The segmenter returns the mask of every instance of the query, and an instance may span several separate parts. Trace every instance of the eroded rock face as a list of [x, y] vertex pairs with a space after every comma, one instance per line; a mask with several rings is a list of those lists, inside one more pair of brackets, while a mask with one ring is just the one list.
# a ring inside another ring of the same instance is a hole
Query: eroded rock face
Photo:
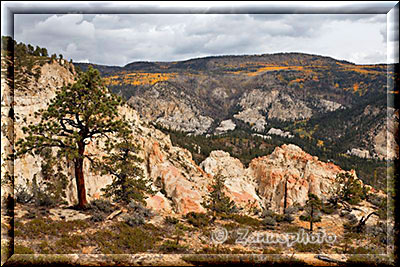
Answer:
[[282, 212], [284, 203], [285, 184], [287, 180], [287, 207], [297, 203], [303, 206], [308, 198], [308, 193], [312, 193], [323, 199], [327, 199], [332, 192], [337, 174], [344, 171], [332, 163], [325, 163], [310, 155], [297, 146], [291, 144], [277, 147], [272, 154], [252, 160], [247, 170], [237, 158], [230, 157], [229, 153], [222, 151], [213, 151], [208, 158], [203, 161], [200, 165], [207, 173], [214, 175], [220, 170], [222, 175], [226, 177], [225, 188], [227, 195], [236, 202], [238, 206], [245, 207], [250, 203], [255, 203], [255, 206], [260, 207], [269, 208], [277, 212]]
[[[46, 108], [50, 101], [56, 94], [56, 90], [60, 89], [63, 85], [74, 82], [74, 72], [56, 62], [45, 63], [41, 68], [41, 74], [38, 80], [30, 79], [26, 86], [16, 82], [16, 86], [14, 92], [14, 110], [15, 114], [14, 127], [14, 140], [16, 141], [25, 136], [21, 128], [30, 124], [30, 123], [35, 124], [39, 122], [40, 118], [34, 116], [34, 113]], [[33, 177], [36, 177], [38, 182], [42, 181], [41, 170], [41, 164], [43, 160], [40, 156], [34, 156], [28, 155], [22, 158], [19, 158], [14, 161], [14, 183], [16, 187], [21, 186], [26, 186], [27, 182], [32, 181]], [[67, 187], [67, 195], [72, 196], [74, 195], [74, 191], [69, 191], [72, 187]], [[66, 170], [69, 167], [65, 166]]]
[[343, 171], [340, 168], [332, 163], [325, 163], [318, 161], [317, 157], [313, 157], [302, 150], [297, 146], [291, 144], [277, 147], [272, 154], [252, 160], [249, 166], [251, 172], [258, 185], [258, 189], [259, 195], [270, 208], [277, 211], [282, 211], [284, 203], [285, 184], [287, 180], [287, 206], [297, 203], [303, 206], [308, 198], [308, 193], [313, 193], [322, 199], [326, 199], [330, 194], [337, 174]]
[[192, 99], [183, 92], [180, 92], [170, 84], [166, 82], [161, 82], [152, 86], [150, 90], [144, 92], [140, 95], [132, 96], [128, 102], [131, 106], [137, 110], [140, 110], [140, 114], [143, 120], [148, 121], [154, 121], [166, 128], [192, 133], [198, 135], [205, 133], [209, 128], [213, 122], [213, 119], [207, 116], [202, 115], [200, 110], [196, 106], [192, 104]]
[[[293, 97], [288, 94], [277, 91], [279, 90], [263, 91], [258, 89], [254, 89], [243, 95], [239, 103], [243, 110], [241, 113], [236, 114], [235, 118], [237, 118], [249, 123], [258, 122], [257, 128], [261, 130], [261, 125], [264, 123], [260, 117], [261, 112], [267, 112], [267, 119], [276, 119], [284, 121], [291, 121], [293, 120], [310, 118], [313, 114], [312, 109], [307, 106], [306, 103], [298, 99], [293, 99]], [[243, 116], [245, 114], [248, 116]]]
[[262, 116], [259, 110], [251, 109], [246, 109], [234, 115], [234, 118], [239, 119], [251, 125], [252, 130], [259, 132], [263, 132], [267, 124], [265, 116]]
[[216, 151], [212, 151], [209, 157], [204, 160], [199, 166], [204, 169], [204, 171], [212, 175], [216, 175], [218, 172], [226, 178], [225, 183], [225, 193], [235, 202], [238, 207], [245, 208], [258, 207], [258, 208], [262, 207], [262, 201], [257, 194], [257, 186], [249, 172], [238, 159], [231, 157], [229, 153], [220, 150]]
[[234, 122], [230, 119], [228, 120], [221, 121], [220, 125], [215, 129], [215, 133], [217, 134], [221, 134], [226, 132], [229, 131], [234, 130], [236, 126]]
[[388, 107], [387, 113], [388, 115], [387, 119], [380, 127], [378, 132], [375, 136], [371, 134], [370, 138], [373, 143], [375, 154], [378, 158], [385, 159], [393, 160], [399, 157], [399, 147], [396, 141], [396, 136], [398, 135], [399, 121], [399, 111], [392, 108]]

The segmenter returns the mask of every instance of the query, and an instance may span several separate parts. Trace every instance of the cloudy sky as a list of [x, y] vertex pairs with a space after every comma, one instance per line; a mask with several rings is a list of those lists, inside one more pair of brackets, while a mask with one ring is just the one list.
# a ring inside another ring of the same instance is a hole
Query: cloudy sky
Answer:
[[[87, 62], [121, 66], [134, 61], [173, 61], [213, 55], [254, 54], [285, 52], [300, 52], [316, 54], [342, 59], [361, 64], [387, 62], [387, 52], [390, 60], [393, 56], [387, 48], [387, 14], [243, 14], [92, 14], [88, 15], [76, 14], [15, 14], [14, 19], [14, 38], [19, 41], [48, 48], [49, 53], [63, 54], [64, 58], [72, 59], [76, 62]], [[396, 42], [395, 38], [389, 38], [389, 42]]]

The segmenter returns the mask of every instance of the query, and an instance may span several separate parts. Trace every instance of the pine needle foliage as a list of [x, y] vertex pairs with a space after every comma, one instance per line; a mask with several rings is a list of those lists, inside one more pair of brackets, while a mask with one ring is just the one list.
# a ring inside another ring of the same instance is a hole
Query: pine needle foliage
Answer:
[[23, 127], [23, 131], [26, 135], [26, 137], [16, 142], [16, 156], [20, 156], [26, 154], [37, 154], [42, 150], [49, 147], [57, 147], [57, 158], [73, 161], [75, 168], [75, 176], [77, 185], [79, 208], [85, 208], [88, 204], [86, 198], [85, 183], [83, 171], [83, 165], [84, 159], [92, 160], [92, 156], [85, 153], [85, 148], [89, 143], [98, 144], [95, 140], [103, 138], [111, 139], [111, 135], [130, 131], [128, 123], [122, 118], [118, 117], [118, 107], [122, 105], [122, 98], [113, 94], [106, 88], [98, 70], [89, 67], [87, 71], [80, 73], [75, 83], [62, 87], [56, 94], [46, 109], [42, 109], [35, 113], [35, 117], [40, 117], [40, 121], [36, 124], [32, 124], [27, 127]]
[[207, 198], [202, 204], [204, 207], [215, 214], [229, 214], [235, 211], [236, 209], [235, 203], [227, 196], [223, 190], [225, 185], [224, 185], [226, 178], [221, 172], [221, 169], [213, 176], [213, 183], [211, 186], [211, 190]]

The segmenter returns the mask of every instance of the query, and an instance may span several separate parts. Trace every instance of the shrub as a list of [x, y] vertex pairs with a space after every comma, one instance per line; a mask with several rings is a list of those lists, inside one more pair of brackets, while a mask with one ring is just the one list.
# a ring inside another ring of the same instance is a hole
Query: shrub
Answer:
[[33, 254], [34, 252], [31, 248], [23, 246], [24, 245], [15, 245], [14, 249], [14, 253], [17, 254]]
[[126, 215], [124, 218], [125, 223], [126, 223], [130, 226], [137, 226], [145, 224], [145, 218], [140, 214], [129, 214], [131, 215]]
[[296, 206], [290, 206], [286, 208], [285, 213], [286, 214], [292, 215], [297, 212], [298, 212], [299, 208]]
[[16, 202], [21, 204], [25, 204], [31, 201], [33, 197], [27, 190], [26, 188], [20, 185], [15, 188], [15, 196]]
[[69, 236], [64, 236], [56, 241], [55, 244], [55, 253], [60, 254], [64, 254], [71, 253], [75, 252], [73, 250], [79, 249], [81, 243], [83, 239], [82, 240], [82, 236], [78, 235], [73, 235]]
[[344, 217], [350, 222], [348, 223], [355, 225], [353, 224], [357, 224], [358, 220], [356, 216], [354, 214], [350, 213], [346, 214]]
[[144, 226], [142, 227], [132, 227], [127, 224], [123, 222], [118, 222], [112, 226], [112, 229], [108, 230], [104, 230], [98, 231], [93, 234], [89, 236], [91, 243], [98, 247], [102, 254], [131, 254], [135, 253], [148, 251], [149, 249], [153, 249], [157, 241], [161, 241], [157, 230], [146, 230]]
[[[299, 219], [303, 221], [307, 221], [310, 222], [311, 220], [311, 216], [307, 214], [302, 214], [304, 215], [301, 215], [300, 214]], [[321, 217], [317, 215], [316, 215], [314, 216], [313, 217], [313, 222], [319, 222], [321, 221]]]
[[326, 214], [331, 214], [335, 212], [336, 211], [337, 211], [338, 206], [334, 204], [330, 203], [323, 203], [323, 205], [321, 207], [321, 211]]
[[145, 207], [139, 202], [133, 200], [129, 203], [128, 207], [130, 208], [129, 212], [132, 213], [138, 214], [145, 218], [150, 218], [154, 216], [154, 215], [151, 210]]
[[289, 214], [285, 214], [283, 217], [283, 221], [286, 222], [290, 223], [294, 221], [295, 220], [293, 216]]
[[109, 200], [100, 199], [96, 199], [92, 201], [91, 201], [90, 205], [93, 210], [98, 211], [105, 213], [110, 213], [114, 211], [114, 207], [113, 206]]
[[39, 217], [31, 220], [25, 223], [15, 222], [15, 229], [19, 231], [20, 235], [32, 239], [37, 239], [38, 237], [51, 236], [61, 236], [69, 232], [78, 230], [83, 230], [89, 227], [88, 223], [84, 220], [62, 221], [52, 221], [51, 219]]
[[185, 215], [188, 222], [194, 226], [199, 227], [207, 226], [208, 225], [210, 220], [208, 216], [206, 214], [202, 213], [191, 212]]
[[379, 195], [373, 194], [368, 194], [367, 200], [372, 204], [378, 207], [380, 207], [382, 203], [386, 198], [378, 196]]
[[264, 210], [262, 213], [262, 217], [275, 217], [276, 215], [276, 213], [270, 210], [266, 210], [268, 209]]
[[246, 215], [244, 215], [234, 214], [232, 217], [235, 221], [241, 225], [245, 225], [249, 226], [258, 227], [262, 225], [261, 221], [259, 220]]
[[[297, 212], [297, 208], [296, 208], [292, 206], [288, 208], [287, 208], [285, 212], [285, 214], [278, 214], [270, 210], [264, 210], [263, 214], [262, 212], [262, 217], [265, 218], [271, 218], [275, 220], [275, 222], [287, 222], [292, 223], [290, 222], [294, 221], [294, 217], [290, 214], [294, 214], [292, 213]], [[270, 219], [266, 219], [269, 220], [270, 222]]]
[[182, 245], [178, 244], [175, 241], [167, 240], [160, 246], [159, 250], [162, 252], [173, 253], [182, 253], [186, 251], [187, 250], [187, 246]]
[[52, 197], [49, 194], [41, 192], [37, 195], [35, 202], [37, 206], [52, 207], [54, 207], [57, 203], [57, 201]]
[[263, 220], [263, 224], [267, 226], [275, 226], [276, 224], [276, 220], [272, 217], [265, 217]]
[[169, 216], [165, 217], [165, 222], [169, 224], [175, 225], [180, 222], [179, 221], [177, 218]]
[[388, 209], [387, 204], [387, 198], [381, 198], [381, 202], [379, 203], [378, 208], [376, 212], [380, 219], [385, 220], [387, 220]]
[[90, 219], [92, 222], [100, 222], [105, 220], [105, 216], [103, 214], [99, 213], [95, 213], [95, 215], [94, 213]]

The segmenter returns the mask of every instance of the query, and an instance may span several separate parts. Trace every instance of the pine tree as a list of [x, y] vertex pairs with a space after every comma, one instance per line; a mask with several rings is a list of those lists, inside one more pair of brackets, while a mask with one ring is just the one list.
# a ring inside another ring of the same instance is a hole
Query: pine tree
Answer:
[[337, 174], [336, 181], [336, 190], [335, 194], [338, 201], [342, 202], [345, 201], [351, 204], [358, 204], [361, 200], [365, 198], [367, 193], [365, 189], [360, 180], [356, 179], [353, 174], [348, 172], [344, 173]]
[[48, 54], [48, 52], [46, 48], [41, 48], [41, 56], [46, 57], [50, 56]]
[[221, 170], [218, 170], [217, 174], [214, 175], [213, 179], [213, 183], [211, 186], [211, 191], [208, 197], [202, 205], [207, 209], [213, 212], [214, 216], [218, 214], [228, 214], [233, 212], [236, 208], [234, 202], [230, 200], [229, 196], [226, 196], [223, 190], [224, 184], [226, 178], [221, 174]]
[[313, 225], [314, 219], [316, 212], [320, 210], [322, 205], [322, 204], [321, 200], [314, 194], [310, 193], [308, 195], [308, 200], [306, 201], [306, 205], [308, 212], [310, 224], [310, 230], [312, 233], [313, 229]]
[[28, 136], [16, 142], [16, 156], [20, 156], [27, 153], [31, 154], [38, 153], [45, 148], [50, 147], [54, 147], [58, 148], [57, 155], [59, 159], [73, 160], [74, 165], [78, 196], [78, 208], [85, 208], [87, 205], [83, 164], [85, 159], [91, 159], [92, 156], [85, 154], [85, 150], [89, 142], [103, 138], [109, 138], [114, 134], [129, 131], [128, 123], [122, 119], [118, 118], [118, 108], [122, 103], [122, 99], [116, 95], [110, 94], [107, 88], [105, 87], [98, 70], [89, 67], [86, 73], [80, 73], [76, 82], [72, 85], [64, 86], [51, 101], [46, 110], [41, 110], [34, 115], [40, 116], [42, 120], [37, 124], [24, 127], [23, 132]]
[[34, 56], [40, 56], [42, 52], [41, 48], [38, 46], [36, 46], [36, 48], [34, 52], [33, 53]]
[[142, 169], [138, 164], [144, 161], [136, 155], [140, 149], [140, 148], [132, 142], [132, 139], [129, 132], [124, 131], [119, 133], [119, 138], [123, 140], [116, 143], [110, 141], [106, 142], [106, 154], [101, 161], [97, 161], [94, 166], [96, 169], [101, 171], [101, 174], [110, 174], [114, 177], [112, 183], [102, 190], [105, 194], [106, 197], [112, 197], [114, 201], [127, 204], [132, 200], [144, 203], [145, 193], [153, 194], [154, 193], [148, 184], [148, 180], [144, 179], [144, 174]]
[[34, 47], [30, 44], [28, 44], [27, 47], [27, 53], [31, 55], [33, 55], [34, 51]]

